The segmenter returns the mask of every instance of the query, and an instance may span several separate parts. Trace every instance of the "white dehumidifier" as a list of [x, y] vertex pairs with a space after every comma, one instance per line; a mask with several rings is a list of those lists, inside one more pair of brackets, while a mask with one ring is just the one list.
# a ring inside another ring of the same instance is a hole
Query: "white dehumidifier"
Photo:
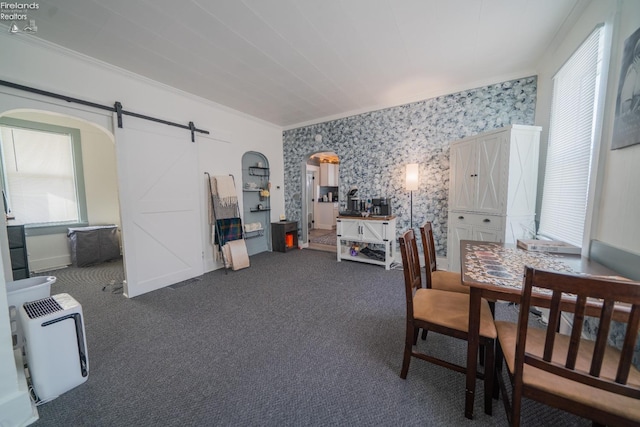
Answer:
[[81, 305], [69, 294], [64, 293], [30, 302], [24, 303], [20, 309], [20, 319], [24, 335], [27, 364], [37, 401], [43, 403], [53, 399], [86, 381], [89, 369], [82, 309]]

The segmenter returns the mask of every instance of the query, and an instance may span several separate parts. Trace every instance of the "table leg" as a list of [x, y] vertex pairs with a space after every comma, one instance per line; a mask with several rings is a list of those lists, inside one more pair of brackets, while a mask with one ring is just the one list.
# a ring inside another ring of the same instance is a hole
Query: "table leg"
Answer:
[[471, 286], [470, 291], [469, 316], [468, 337], [468, 348], [467, 361], [466, 384], [465, 407], [465, 417], [469, 419], [473, 419], [474, 400], [475, 394], [477, 371], [477, 359], [479, 344], [480, 322], [481, 298], [481, 289]]

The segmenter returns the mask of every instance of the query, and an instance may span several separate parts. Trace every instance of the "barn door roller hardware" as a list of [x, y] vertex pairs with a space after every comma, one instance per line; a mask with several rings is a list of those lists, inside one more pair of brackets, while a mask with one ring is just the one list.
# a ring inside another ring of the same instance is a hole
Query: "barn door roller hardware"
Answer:
[[186, 129], [191, 131], [191, 141], [195, 143], [195, 131], [204, 134], [209, 134], [209, 131], [203, 130], [196, 128], [193, 122], [189, 122], [189, 124], [185, 125], [164, 120], [124, 110], [120, 102], [115, 102], [113, 107], [99, 104], [84, 100], [63, 95], [6, 81], [0, 79], [0, 85], [58, 99], [92, 107], [117, 113], [117, 120], [118, 128], [123, 128], [122, 115], [127, 115], [167, 125]]

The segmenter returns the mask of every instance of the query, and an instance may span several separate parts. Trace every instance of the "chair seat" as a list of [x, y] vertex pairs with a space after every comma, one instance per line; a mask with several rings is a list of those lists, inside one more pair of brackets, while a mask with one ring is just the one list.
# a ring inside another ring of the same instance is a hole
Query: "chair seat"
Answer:
[[[640, 401], [566, 379], [525, 364], [523, 375], [523, 383], [530, 387], [574, 401], [587, 407], [597, 408], [611, 412], [640, 423]], [[498, 332], [498, 338], [510, 373], [513, 374], [515, 362], [515, 346], [518, 334], [517, 325], [511, 322], [496, 321], [495, 325]], [[526, 352], [542, 357], [546, 332], [541, 329], [529, 328], [527, 333]], [[616, 374], [620, 352], [616, 349], [609, 346], [605, 353], [601, 377], [613, 380]], [[576, 365], [576, 369], [588, 372], [594, 347], [594, 341], [582, 340]], [[552, 361], [564, 364], [569, 346], [570, 336], [558, 334], [556, 340]], [[636, 386], [640, 385], [640, 371], [632, 365], [627, 384]]]
[[[414, 319], [419, 320], [423, 320], [435, 324], [464, 332], [468, 332], [469, 315], [469, 294], [451, 292], [434, 289], [426, 289], [422, 288], [417, 290], [413, 298]], [[497, 334], [492, 315], [487, 301], [483, 299], [481, 304], [480, 329], [480, 335], [487, 338], [495, 339]]]
[[463, 293], [470, 294], [470, 288], [462, 284], [461, 279], [460, 273], [457, 273], [448, 271], [436, 270], [431, 273], [432, 289], [444, 290], [445, 291]]

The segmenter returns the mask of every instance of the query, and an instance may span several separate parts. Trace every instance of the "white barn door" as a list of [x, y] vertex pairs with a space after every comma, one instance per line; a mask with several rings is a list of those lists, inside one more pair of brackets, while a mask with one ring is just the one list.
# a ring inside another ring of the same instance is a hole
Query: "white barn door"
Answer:
[[133, 297], [203, 274], [202, 246], [200, 208], [200, 185], [197, 172], [197, 145], [191, 142], [190, 131], [129, 116], [123, 116], [123, 128], [117, 128], [117, 118], [114, 114], [114, 128], [119, 184], [125, 273], [127, 281], [123, 289], [126, 296]]

